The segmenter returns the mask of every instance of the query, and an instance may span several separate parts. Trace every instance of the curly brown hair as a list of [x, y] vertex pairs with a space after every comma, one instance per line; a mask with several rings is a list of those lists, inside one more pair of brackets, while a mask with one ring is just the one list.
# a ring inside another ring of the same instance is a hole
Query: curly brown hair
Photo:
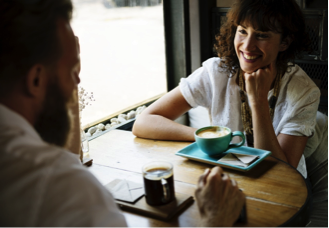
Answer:
[[234, 40], [237, 26], [242, 24], [244, 22], [250, 22], [253, 27], [263, 31], [273, 31], [281, 34], [281, 38], [282, 40], [289, 37], [293, 40], [285, 52], [279, 52], [277, 59], [277, 68], [279, 73], [284, 74], [288, 69], [288, 62], [292, 61], [293, 62], [296, 57], [300, 58], [303, 52], [311, 52], [310, 41], [308, 34], [306, 31], [305, 21], [302, 13], [299, 7], [294, 0], [238, 0], [235, 3], [227, 14], [227, 22], [221, 27], [220, 32], [216, 37], [217, 41], [214, 46], [218, 56], [221, 58], [220, 66], [232, 73], [235, 74], [236, 70], [240, 68], [239, 61], [234, 48]]

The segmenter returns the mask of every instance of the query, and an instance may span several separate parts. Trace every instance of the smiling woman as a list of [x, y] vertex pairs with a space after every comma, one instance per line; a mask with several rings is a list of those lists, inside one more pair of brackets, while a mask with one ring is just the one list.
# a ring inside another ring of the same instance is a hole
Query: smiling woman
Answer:
[[246, 25], [239, 25], [236, 32], [234, 42], [235, 50], [238, 57], [241, 69], [246, 73], [251, 73], [256, 71], [261, 68], [265, 68], [271, 64], [275, 63], [277, 58], [278, 53], [284, 51], [288, 48], [289, 43], [287, 38], [283, 41], [281, 37], [281, 34], [270, 31], [266, 32], [260, 31], [258, 29], [254, 29], [250, 23]]
[[[270, 1], [260, 5], [258, 1], [246, 1], [242, 2], [238, 1], [227, 15], [227, 22], [221, 27], [221, 31], [216, 37], [217, 43], [215, 43], [215, 48], [219, 57], [224, 57], [222, 63], [229, 66], [232, 72], [239, 68], [240, 62], [238, 58], [240, 53], [232, 48], [232, 42], [236, 46], [240, 36], [251, 38], [251, 42], [249, 48], [255, 48], [254, 41], [260, 41], [256, 44], [264, 44], [259, 47], [270, 49], [269, 45], [273, 45], [278, 48], [274, 53], [278, 55], [276, 59], [276, 65], [281, 73], [287, 72], [288, 62], [295, 59], [296, 57], [300, 57], [302, 52], [311, 52], [311, 42], [307, 33], [305, 23], [305, 21], [300, 19], [304, 17], [299, 7], [294, 1], [286, 1], [274, 2]], [[246, 31], [246, 26], [255, 33], [248, 35], [248, 31]], [[267, 50], [265, 54], [270, 54]], [[275, 44], [270, 42], [277, 42]]]
[[248, 146], [271, 151], [274, 156], [289, 163], [307, 177], [305, 161], [303, 154], [308, 138], [312, 136], [314, 132], [316, 114], [319, 102], [320, 93], [318, 88], [300, 67], [291, 63], [304, 51], [308, 50], [309, 40], [305, 28], [305, 23], [300, 9], [294, 0], [240, 0], [235, 3], [227, 16], [227, 22], [221, 28], [220, 34], [216, 38], [215, 48], [219, 58], [211, 58], [206, 61], [186, 79], [182, 78], [179, 86], [148, 107], [135, 122], [133, 133], [140, 137], [158, 139], [194, 141], [194, 133], [196, 129], [175, 123], [173, 120], [192, 108], [202, 106], [207, 109], [211, 118], [212, 125], [229, 127], [233, 131], [244, 131], [246, 135]]

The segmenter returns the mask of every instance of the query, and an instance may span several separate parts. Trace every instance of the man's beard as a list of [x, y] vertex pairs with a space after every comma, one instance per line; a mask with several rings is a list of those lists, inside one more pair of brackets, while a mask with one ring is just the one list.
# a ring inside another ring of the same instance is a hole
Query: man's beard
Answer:
[[71, 116], [69, 111], [68, 106], [69, 99], [66, 99], [58, 83], [56, 82], [51, 82], [48, 86], [42, 110], [34, 126], [36, 130], [44, 141], [61, 147], [65, 146], [68, 140], [71, 127], [72, 123]]

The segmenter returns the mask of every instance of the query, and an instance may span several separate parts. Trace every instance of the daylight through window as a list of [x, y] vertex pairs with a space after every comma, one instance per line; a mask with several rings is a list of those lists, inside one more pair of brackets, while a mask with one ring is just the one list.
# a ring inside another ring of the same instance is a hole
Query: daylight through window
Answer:
[[165, 45], [164, 39], [163, 10], [161, 0], [73, 0], [74, 6], [72, 25], [75, 35], [79, 37], [81, 49], [81, 62], [82, 66], [80, 75], [81, 81], [81, 86], [89, 93], [93, 92], [95, 100], [92, 105], [85, 108], [82, 113], [82, 125], [87, 126], [104, 120], [123, 110], [137, 105], [163, 94], [167, 91], [166, 80]]

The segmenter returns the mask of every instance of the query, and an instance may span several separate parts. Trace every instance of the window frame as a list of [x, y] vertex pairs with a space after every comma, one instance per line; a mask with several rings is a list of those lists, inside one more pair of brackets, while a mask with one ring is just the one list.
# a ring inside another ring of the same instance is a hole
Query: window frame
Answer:
[[[190, 47], [189, 24], [189, 0], [164, 0], [163, 2], [164, 26], [166, 65], [167, 92], [178, 86], [181, 77], [185, 77], [191, 73]], [[144, 105], [148, 106], [165, 94], [161, 94], [151, 98], [107, 116], [100, 120], [92, 122], [83, 126], [86, 132], [91, 127], [93, 127], [101, 123], [105, 125], [110, 122], [111, 119], [121, 114], [125, 114], [132, 110]], [[131, 130], [135, 118], [119, 125], [113, 129]], [[107, 132], [107, 130], [96, 136], [92, 136], [87, 140], [91, 140]]]
[[164, 17], [165, 39], [166, 60], [167, 78], [167, 87], [169, 91], [173, 89], [179, 84], [180, 78], [185, 77], [191, 73], [190, 45], [189, 24], [189, 0], [164, 0], [163, 3]]

